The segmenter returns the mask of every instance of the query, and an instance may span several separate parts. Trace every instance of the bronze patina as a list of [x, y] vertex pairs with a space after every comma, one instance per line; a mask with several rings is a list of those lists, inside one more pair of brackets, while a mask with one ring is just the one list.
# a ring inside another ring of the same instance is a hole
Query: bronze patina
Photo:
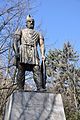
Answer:
[[29, 15], [27, 16], [26, 25], [27, 27], [23, 29], [19, 30], [16, 30], [15, 34], [14, 35], [14, 41], [13, 45], [15, 54], [16, 62], [16, 67], [18, 68], [17, 81], [17, 85], [19, 89], [24, 89], [25, 77], [25, 73], [26, 69], [28, 71], [33, 71], [33, 75], [34, 79], [37, 89], [37, 90], [41, 91], [39, 90], [44, 90], [45, 88], [45, 84], [43, 87], [42, 76], [40, 65], [40, 61], [38, 53], [38, 48], [37, 50], [38, 43], [40, 47], [42, 60], [45, 61], [45, 56], [44, 41], [44, 37], [38, 32], [34, 29], [34, 19]]

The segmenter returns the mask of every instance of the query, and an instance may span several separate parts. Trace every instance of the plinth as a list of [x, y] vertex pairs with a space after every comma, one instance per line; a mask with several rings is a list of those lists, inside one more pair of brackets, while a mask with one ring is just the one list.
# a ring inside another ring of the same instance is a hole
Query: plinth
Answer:
[[65, 117], [63, 105], [61, 96], [60, 94], [46, 93], [46, 92], [44, 93], [40, 92], [42, 93], [36, 92], [14, 92], [10, 97], [8, 100], [7, 104], [6, 105], [5, 111], [4, 120], [66, 120]]

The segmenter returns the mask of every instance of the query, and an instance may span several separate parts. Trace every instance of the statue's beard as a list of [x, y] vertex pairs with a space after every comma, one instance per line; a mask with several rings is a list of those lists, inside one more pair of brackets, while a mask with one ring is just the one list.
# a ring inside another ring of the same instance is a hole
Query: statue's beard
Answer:
[[31, 25], [27, 25], [27, 28], [34, 29], [34, 25], [32, 23]]

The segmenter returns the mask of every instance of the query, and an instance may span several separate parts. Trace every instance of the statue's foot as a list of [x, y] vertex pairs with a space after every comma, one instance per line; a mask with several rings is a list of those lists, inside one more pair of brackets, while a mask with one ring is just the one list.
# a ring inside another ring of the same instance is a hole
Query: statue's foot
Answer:
[[24, 87], [17, 87], [17, 89], [19, 92], [23, 92], [24, 91]]
[[36, 90], [39, 92], [46, 92], [47, 91], [45, 87], [45, 90], [44, 88], [40, 88]]

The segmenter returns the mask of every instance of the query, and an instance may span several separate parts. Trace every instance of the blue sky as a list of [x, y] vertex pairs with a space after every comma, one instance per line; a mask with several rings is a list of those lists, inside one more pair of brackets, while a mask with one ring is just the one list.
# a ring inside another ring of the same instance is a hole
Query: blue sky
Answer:
[[[79, 52], [77, 53], [80, 53], [80, 0], [38, 0], [36, 1], [40, 1], [40, 5], [35, 9], [38, 11], [32, 13], [33, 17], [35, 18], [36, 26], [40, 24], [41, 24], [41, 29], [43, 30], [43, 34], [45, 37], [45, 42], [46, 48], [47, 50], [51, 49], [60, 48], [60, 50], [63, 46], [64, 42], [70, 41], [75, 50]], [[1, 4], [3, 4], [5, 0], [3, 1], [4, 0], [0, 0], [1, 1], [2, 1]]]
[[77, 53], [80, 53], [80, 0], [42, 0], [39, 8], [38, 9], [38, 10], [34, 16], [36, 20], [36, 24], [40, 24], [41, 22], [41, 27], [43, 31], [45, 38], [45, 44], [48, 45], [47, 49], [61, 48], [60, 49], [63, 47], [64, 42], [70, 41], [75, 50], [79, 52]]

